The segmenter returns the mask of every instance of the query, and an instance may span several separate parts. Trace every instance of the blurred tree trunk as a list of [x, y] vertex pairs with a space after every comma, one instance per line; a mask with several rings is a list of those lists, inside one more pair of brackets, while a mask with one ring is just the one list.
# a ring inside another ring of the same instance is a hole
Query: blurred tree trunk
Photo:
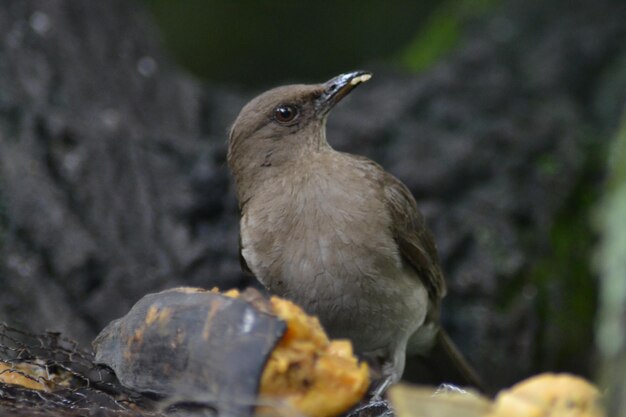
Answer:
[[[234, 198], [229, 198], [228, 174], [213, 157], [218, 147], [206, 142], [208, 124], [222, 135], [237, 103], [224, 110], [229, 116], [217, 117], [222, 109], [207, 111], [213, 96], [170, 63], [162, 51], [156, 30], [140, 1], [117, 0], [104, 2], [75, 0], [10, 0], [0, 4], [0, 192], [2, 249], [0, 253], [0, 319], [25, 328], [58, 330], [86, 344], [109, 321], [124, 314], [144, 294], [177, 285], [237, 285], [236, 252], [237, 230]], [[191, 175], [197, 161], [203, 158], [203, 209], [213, 215], [202, 239], [194, 237], [190, 225], [195, 203]], [[225, 102], [230, 96], [225, 93], [218, 97]], [[225, 143], [220, 136], [215, 143]]]
[[618, 132], [611, 147], [609, 167], [610, 173], [605, 197], [596, 219], [602, 239], [599, 250], [597, 266], [602, 278], [601, 283], [601, 303], [597, 339], [603, 362], [601, 380], [608, 393], [608, 416], [619, 417], [626, 417], [626, 112], [622, 121], [621, 128]]

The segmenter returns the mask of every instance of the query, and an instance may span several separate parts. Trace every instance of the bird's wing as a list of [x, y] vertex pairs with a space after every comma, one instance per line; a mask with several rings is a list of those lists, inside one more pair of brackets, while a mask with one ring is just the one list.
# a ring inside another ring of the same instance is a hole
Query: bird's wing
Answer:
[[433, 301], [437, 302], [446, 294], [446, 285], [440, 267], [434, 238], [425, 224], [424, 218], [419, 211], [416, 202], [411, 193], [405, 185], [392, 175], [384, 171], [383, 183], [385, 202], [392, 219], [392, 232], [402, 254], [417, 272], [420, 278], [426, 286]]
[[247, 263], [243, 255], [242, 250], [243, 249], [242, 245], [241, 234], [239, 234], [239, 240], [238, 238], [239, 248], [239, 258], [240, 266], [243, 272], [252, 275], [254, 275]]

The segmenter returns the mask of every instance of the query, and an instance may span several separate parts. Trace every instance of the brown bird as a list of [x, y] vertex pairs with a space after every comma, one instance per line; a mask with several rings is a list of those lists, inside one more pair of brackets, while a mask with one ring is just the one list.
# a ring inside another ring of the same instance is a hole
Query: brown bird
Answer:
[[[476, 384], [478, 380], [439, 325], [440, 301], [447, 291], [434, 242], [414, 199], [405, 185], [374, 162], [364, 157], [336, 151], [328, 143], [326, 137], [326, 120], [331, 109], [354, 88], [372, 77], [368, 72], [356, 71], [340, 75], [323, 84], [282, 86], [263, 93], [245, 105], [234, 123], [229, 138], [228, 163], [235, 180], [241, 214], [240, 237], [242, 265], [253, 273], [270, 292], [292, 300], [319, 319], [332, 338], [350, 338], [356, 351], [379, 371], [382, 377], [376, 392], [382, 394], [388, 385], [399, 380], [405, 367], [405, 352], [422, 358], [420, 369], [430, 373], [424, 382]], [[442, 359], [428, 360], [429, 354]]]

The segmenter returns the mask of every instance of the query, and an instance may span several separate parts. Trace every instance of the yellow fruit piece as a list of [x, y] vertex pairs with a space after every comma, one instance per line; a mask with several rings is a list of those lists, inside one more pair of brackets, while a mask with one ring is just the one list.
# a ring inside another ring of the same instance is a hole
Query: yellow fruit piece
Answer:
[[286, 300], [273, 296], [270, 301], [274, 313], [287, 323], [287, 330], [269, 358], [262, 376], [259, 392], [263, 405], [257, 409], [257, 415], [276, 415], [281, 407], [294, 409], [305, 415], [312, 417], [331, 417], [346, 411], [358, 402], [365, 394], [369, 385], [369, 372], [366, 363], [359, 363], [353, 354], [351, 342], [344, 340], [329, 341], [317, 318], [306, 314], [300, 307]]
[[47, 382], [43, 377], [43, 370], [39, 367], [35, 365], [26, 363], [14, 364], [0, 362], [0, 382], [7, 384], [15, 385], [34, 390], [45, 391], [49, 391], [48, 387], [45, 382]]
[[604, 413], [599, 403], [600, 399], [600, 394], [597, 388], [582, 378], [567, 374], [556, 374], [546, 373], [525, 380], [506, 390], [501, 391], [496, 398], [492, 411], [487, 417], [603, 417]]
[[399, 383], [390, 388], [388, 395], [393, 407], [396, 417], [483, 417], [487, 411], [491, 409], [491, 401], [486, 398], [474, 393], [468, 392], [449, 392], [437, 394], [435, 387], [429, 386], [415, 386]]

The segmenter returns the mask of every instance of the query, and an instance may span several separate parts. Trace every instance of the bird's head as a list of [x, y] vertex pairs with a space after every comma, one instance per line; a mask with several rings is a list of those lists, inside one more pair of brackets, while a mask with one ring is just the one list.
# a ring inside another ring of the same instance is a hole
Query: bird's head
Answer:
[[325, 131], [326, 118], [331, 109], [355, 87], [371, 78], [371, 73], [363, 71], [354, 71], [333, 78], [325, 83], [305, 85], [301, 84], [278, 87], [261, 94], [244, 106], [235, 121], [230, 133], [228, 151], [228, 162], [237, 183], [242, 175], [255, 177], [265, 169], [279, 166], [288, 162], [296, 162], [309, 153], [328, 147]]

